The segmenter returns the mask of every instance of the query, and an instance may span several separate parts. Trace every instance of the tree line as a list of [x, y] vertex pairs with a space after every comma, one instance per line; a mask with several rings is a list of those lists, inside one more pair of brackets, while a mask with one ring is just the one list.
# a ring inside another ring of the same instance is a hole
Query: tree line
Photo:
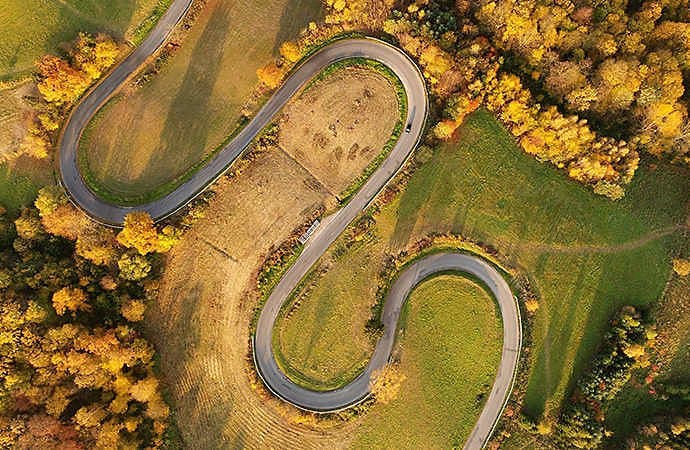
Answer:
[[278, 86], [290, 67], [318, 44], [337, 34], [354, 30], [363, 30], [392, 38], [419, 62], [431, 90], [438, 115], [435, 119], [434, 134], [440, 140], [450, 139], [467, 115], [480, 106], [491, 110], [515, 137], [524, 151], [563, 170], [571, 178], [591, 186], [596, 193], [615, 199], [621, 198], [640, 164], [640, 155], [645, 153], [683, 164], [690, 164], [690, 122], [688, 118], [688, 96], [685, 86], [690, 75], [690, 10], [688, 0], [663, 0], [642, 2], [589, 0], [478, 0], [415, 0], [402, 2], [367, 0], [327, 0], [325, 25], [311, 24], [298, 40], [283, 44], [280, 58], [257, 71], [268, 90]]
[[11, 220], [4, 211], [0, 211], [0, 448], [159, 448], [165, 443], [170, 429], [169, 413], [155, 369], [155, 350], [142, 334], [139, 324], [144, 318], [146, 303], [155, 296], [156, 278], [162, 266], [162, 255], [179, 240], [181, 229], [170, 225], [158, 230], [146, 213], [129, 214], [120, 233], [94, 223], [68, 201], [59, 187], [41, 189], [33, 207], [23, 209], [17, 220]]
[[67, 112], [83, 93], [114, 64], [120, 53], [120, 46], [110, 37], [104, 34], [94, 36], [81, 32], [76, 40], [68, 46], [63, 57], [46, 55], [37, 62], [36, 82], [37, 96], [32, 100], [33, 112], [23, 141], [17, 150], [12, 153], [9, 158], [16, 158], [24, 154], [40, 159], [48, 156], [51, 148], [57, 137], [56, 134]]

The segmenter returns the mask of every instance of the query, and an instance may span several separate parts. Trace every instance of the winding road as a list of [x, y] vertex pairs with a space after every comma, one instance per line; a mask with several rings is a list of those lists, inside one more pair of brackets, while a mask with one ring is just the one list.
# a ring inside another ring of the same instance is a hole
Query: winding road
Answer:
[[384, 334], [377, 344], [374, 354], [365, 371], [349, 384], [334, 391], [318, 392], [305, 389], [290, 381], [277, 365], [272, 349], [272, 336], [274, 325], [282, 305], [309, 270], [343, 231], [371, 202], [403, 165], [417, 145], [425, 125], [428, 108], [428, 98], [424, 78], [415, 63], [397, 48], [378, 40], [365, 38], [336, 41], [312, 55], [298, 67], [237, 136], [205, 165], [172, 192], [152, 202], [135, 206], [122, 206], [105, 202], [90, 190], [80, 174], [77, 159], [78, 144], [84, 129], [93, 116], [107, 101], [163, 44], [191, 6], [191, 0], [175, 0], [143, 43], [82, 99], [72, 112], [62, 132], [59, 147], [59, 161], [62, 183], [73, 202], [95, 220], [111, 226], [120, 226], [129, 212], [146, 210], [155, 220], [162, 220], [183, 207], [222, 175], [243, 152], [257, 135], [301, 88], [326, 67], [339, 60], [361, 57], [378, 61], [389, 67], [399, 78], [407, 94], [408, 114], [405, 123], [406, 129], [386, 159], [348, 203], [334, 214], [324, 219], [307, 243], [299, 257], [282, 278], [269, 297], [259, 318], [253, 344], [254, 356], [258, 371], [268, 388], [279, 397], [301, 408], [318, 412], [330, 412], [349, 407], [361, 401], [369, 395], [372, 374], [387, 364], [394, 344], [400, 310], [411, 290], [424, 279], [440, 271], [454, 271], [468, 273], [478, 278], [491, 290], [501, 310], [504, 333], [502, 356], [496, 379], [485, 406], [465, 448], [480, 448], [485, 445], [498, 420], [510, 394], [517, 366], [522, 338], [519, 311], [507, 283], [493, 267], [478, 257], [455, 253], [436, 254], [419, 260], [403, 271], [388, 293], [384, 308]]

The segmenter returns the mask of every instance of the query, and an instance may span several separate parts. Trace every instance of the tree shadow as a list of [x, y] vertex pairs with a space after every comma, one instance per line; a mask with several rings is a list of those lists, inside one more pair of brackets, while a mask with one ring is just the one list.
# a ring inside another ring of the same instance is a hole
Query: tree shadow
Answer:
[[[279, 24], [279, 29], [276, 35], [273, 47], [273, 53], [277, 55], [280, 47], [283, 42], [296, 38], [303, 27], [310, 21], [317, 21], [324, 17], [324, 10], [320, 0], [288, 0], [282, 12]], [[303, 11], [308, 9], [311, 13], [313, 10], [313, 15], [309, 16], [299, 14], [295, 14], [295, 10]]]
[[[567, 354], [567, 350], [570, 346], [575, 323], [574, 319], [576, 310], [583, 306], [581, 302], [585, 287], [589, 284], [585, 281], [590, 273], [590, 266], [583, 261], [572, 285], [574, 288], [563, 303], [564, 307], [552, 309], [549, 313], [549, 321], [543, 346], [537, 355], [529, 381], [524, 404], [525, 412], [532, 417], [540, 417], [544, 412], [547, 403], [555, 393], [564, 374], [565, 365], [563, 361]], [[550, 255], [544, 254], [539, 257], [533, 274], [536, 279], [543, 279], [544, 274], [548, 272]], [[535, 381], [541, 379], [541, 384]], [[586, 260], [588, 257], [580, 257]]]
[[[162, 171], [171, 174], [171, 179], [185, 172], [193, 165], [202, 159], [205, 153], [207, 137], [211, 123], [205, 116], [208, 112], [216, 81], [219, 75], [223, 55], [231, 21], [229, 9], [226, 4], [220, 2], [212, 13], [210, 18], [192, 53], [191, 62], [188, 67], [181, 85], [169, 110], [161, 137], [161, 145], [152, 155], [140, 178], [155, 177]], [[179, 161], [180, 156], [185, 160]]]
[[[400, 248], [404, 246], [408, 243], [421, 212], [426, 209], [431, 207], [431, 198], [441, 178], [438, 173], [443, 165], [437, 163], [438, 158], [442, 156], [438, 150], [429, 162], [419, 169], [417, 174], [409, 180], [409, 185], [401, 195], [396, 220], [395, 229], [391, 236], [390, 241], [393, 247]], [[427, 189], [420, 189], [417, 187], [423, 184], [427, 185]]]

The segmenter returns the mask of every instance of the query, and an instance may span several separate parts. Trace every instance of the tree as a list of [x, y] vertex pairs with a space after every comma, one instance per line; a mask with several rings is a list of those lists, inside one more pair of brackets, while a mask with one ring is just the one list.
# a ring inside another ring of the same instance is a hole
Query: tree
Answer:
[[597, 70], [595, 81], [595, 87], [598, 93], [597, 100], [592, 106], [595, 111], [601, 113], [610, 113], [620, 111], [630, 107], [635, 98], [635, 95], [641, 87], [642, 81], [640, 74], [640, 63], [635, 59], [632, 58], [628, 59], [606, 59]]
[[594, 191], [596, 194], [605, 196], [613, 200], [619, 200], [625, 196], [625, 192], [623, 188], [619, 185], [611, 183], [604, 181], [598, 181], [594, 187]]
[[121, 307], [121, 313], [124, 318], [131, 322], [138, 322], [143, 320], [146, 307], [144, 302], [141, 300], [137, 300], [133, 299], [124, 303]]
[[91, 82], [91, 79], [85, 74], [74, 68], [66, 61], [54, 56], [45, 56], [38, 64], [38, 68], [41, 80], [38, 84], [38, 90], [47, 102], [60, 106], [66, 103], [73, 103], [85, 91]]
[[531, 298], [526, 301], [525, 302], [525, 307], [528, 312], [528, 313], [533, 314], [539, 309], [540, 305], [536, 298]]
[[579, 65], [571, 61], [555, 62], [549, 69], [549, 73], [545, 80], [545, 85], [548, 91], [562, 100], [575, 90], [583, 88], [586, 84], [587, 80]]
[[[141, 281], [128, 281], [120, 286], [113, 280], [119, 267], [95, 265], [109, 257], [96, 257], [103, 249], [96, 249], [104, 242], [113, 244], [114, 232], [93, 224], [70, 231], [69, 220], [63, 224], [54, 218], [67, 217], [74, 212], [57, 189], [42, 190], [35, 208], [26, 208], [17, 224], [23, 237], [14, 237], [14, 225], [1, 213], [2, 236], [0, 248], [0, 397], [0, 446], [4, 448], [53, 448], [68, 449], [91, 448], [160, 448], [169, 410], [160, 393], [153, 370], [154, 348], [128, 325], [128, 321], [142, 320], [144, 301], [130, 299], [128, 293], [145, 292]], [[140, 279], [151, 270], [145, 257], [133, 251], [125, 256], [135, 261], [130, 266], [131, 278]], [[51, 220], [61, 224], [56, 231], [77, 237], [77, 242], [50, 236], [50, 231], [43, 231], [42, 222]], [[48, 297], [56, 313], [51, 314], [40, 304]], [[165, 234], [167, 240], [174, 240], [176, 230], [172, 229]], [[4, 245], [5, 231], [14, 245]], [[134, 392], [144, 402], [136, 400], [129, 389], [136, 385]], [[93, 311], [93, 314], [77, 314], [82, 311]], [[84, 254], [88, 259], [79, 258], [76, 253]]]
[[55, 185], [46, 187], [40, 189], [37, 197], [34, 203], [35, 207], [38, 209], [39, 213], [42, 217], [51, 214], [60, 206], [67, 204], [68, 200], [61, 187]]
[[370, 390], [378, 402], [386, 405], [396, 398], [403, 382], [406, 378], [404, 374], [397, 368], [388, 365], [372, 375]]
[[87, 297], [82, 289], [65, 287], [54, 293], [52, 297], [52, 303], [54, 308], [58, 315], [62, 315], [66, 312], [69, 311], [73, 313], [79, 311], [89, 311], [91, 308], [87, 301]]
[[446, 140], [450, 139], [453, 135], [458, 126], [456, 122], [451, 120], [445, 120], [438, 123], [434, 128], [434, 135], [438, 138], [442, 140]]
[[77, 239], [81, 234], [95, 226], [86, 215], [70, 203], [64, 203], [53, 210], [50, 214], [42, 215], [41, 222], [47, 231], [54, 235], [63, 237], [73, 241]]
[[116, 258], [117, 252], [115, 248], [116, 242], [115, 237], [112, 231], [98, 226], [93, 228], [89, 228], [83, 231], [77, 238], [75, 250], [77, 254], [85, 258], [98, 265], [108, 265]]
[[425, 75], [432, 85], [437, 84], [443, 74], [450, 70], [453, 64], [452, 60], [446, 52], [434, 45], [428, 45], [421, 53], [419, 60], [421, 65], [424, 67]]
[[136, 281], [145, 278], [151, 272], [151, 266], [146, 257], [139, 254], [130, 254], [126, 253], [119, 259], [118, 264], [120, 271], [120, 277], [126, 280]]
[[125, 218], [123, 230], [117, 236], [117, 241], [124, 246], [128, 248], [135, 248], [141, 256], [159, 250], [158, 234], [153, 221], [148, 213], [144, 212], [136, 212], [128, 214]]
[[37, 240], [45, 236], [45, 232], [41, 223], [40, 218], [33, 211], [26, 208], [21, 211], [21, 216], [15, 220], [15, 228], [18, 236], [23, 239], [28, 240]]
[[119, 52], [117, 44], [108, 36], [100, 34], [95, 37], [81, 32], [73, 45], [70, 53], [74, 62], [75, 67], [87, 75], [92, 81], [100, 78], [104, 71], [115, 63]]
[[280, 53], [283, 58], [292, 63], [297, 62], [302, 56], [302, 52], [297, 44], [291, 41], [285, 41], [280, 47]]
[[258, 77], [260, 82], [270, 89], [274, 89], [278, 87], [282, 82], [284, 74], [283, 70], [274, 63], [270, 63], [258, 69], [257, 69], [256, 73]]
[[167, 252], [178, 243], [181, 239], [182, 234], [181, 230], [171, 225], [166, 225], [161, 231], [158, 235], [158, 246], [157, 251], [163, 253]]
[[34, 158], [41, 159], [46, 158], [48, 154], [49, 143], [45, 137], [39, 134], [29, 132], [25, 137], [20, 147], [21, 153], [28, 155]]
[[677, 258], [673, 260], [673, 269], [678, 276], [684, 277], [690, 274], [690, 260], [681, 258]]
[[59, 450], [77, 450], [85, 448], [79, 444], [79, 434], [76, 428], [72, 425], [66, 425], [62, 423], [57, 419], [48, 415], [40, 413], [30, 416], [24, 423], [25, 427], [23, 432], [16, 442], [16, 448], [23, 449], [37, 448]]

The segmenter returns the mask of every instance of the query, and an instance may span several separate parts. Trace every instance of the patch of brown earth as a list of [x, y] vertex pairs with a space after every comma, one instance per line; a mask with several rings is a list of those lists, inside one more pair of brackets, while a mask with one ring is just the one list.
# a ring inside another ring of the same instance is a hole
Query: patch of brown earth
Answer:
[[335, 195], [345, 190], [350, 184], [382, 150], [384, 145], [390, 138], [394, 127], [399, 118], [398, 102], [395, 90], [385, 76], [373, 70], [360, 67], [347, 67], [318, 82], [287, 106], [281, 119], [279, 145], [283, 150], [301, 163], [306, 169]]

